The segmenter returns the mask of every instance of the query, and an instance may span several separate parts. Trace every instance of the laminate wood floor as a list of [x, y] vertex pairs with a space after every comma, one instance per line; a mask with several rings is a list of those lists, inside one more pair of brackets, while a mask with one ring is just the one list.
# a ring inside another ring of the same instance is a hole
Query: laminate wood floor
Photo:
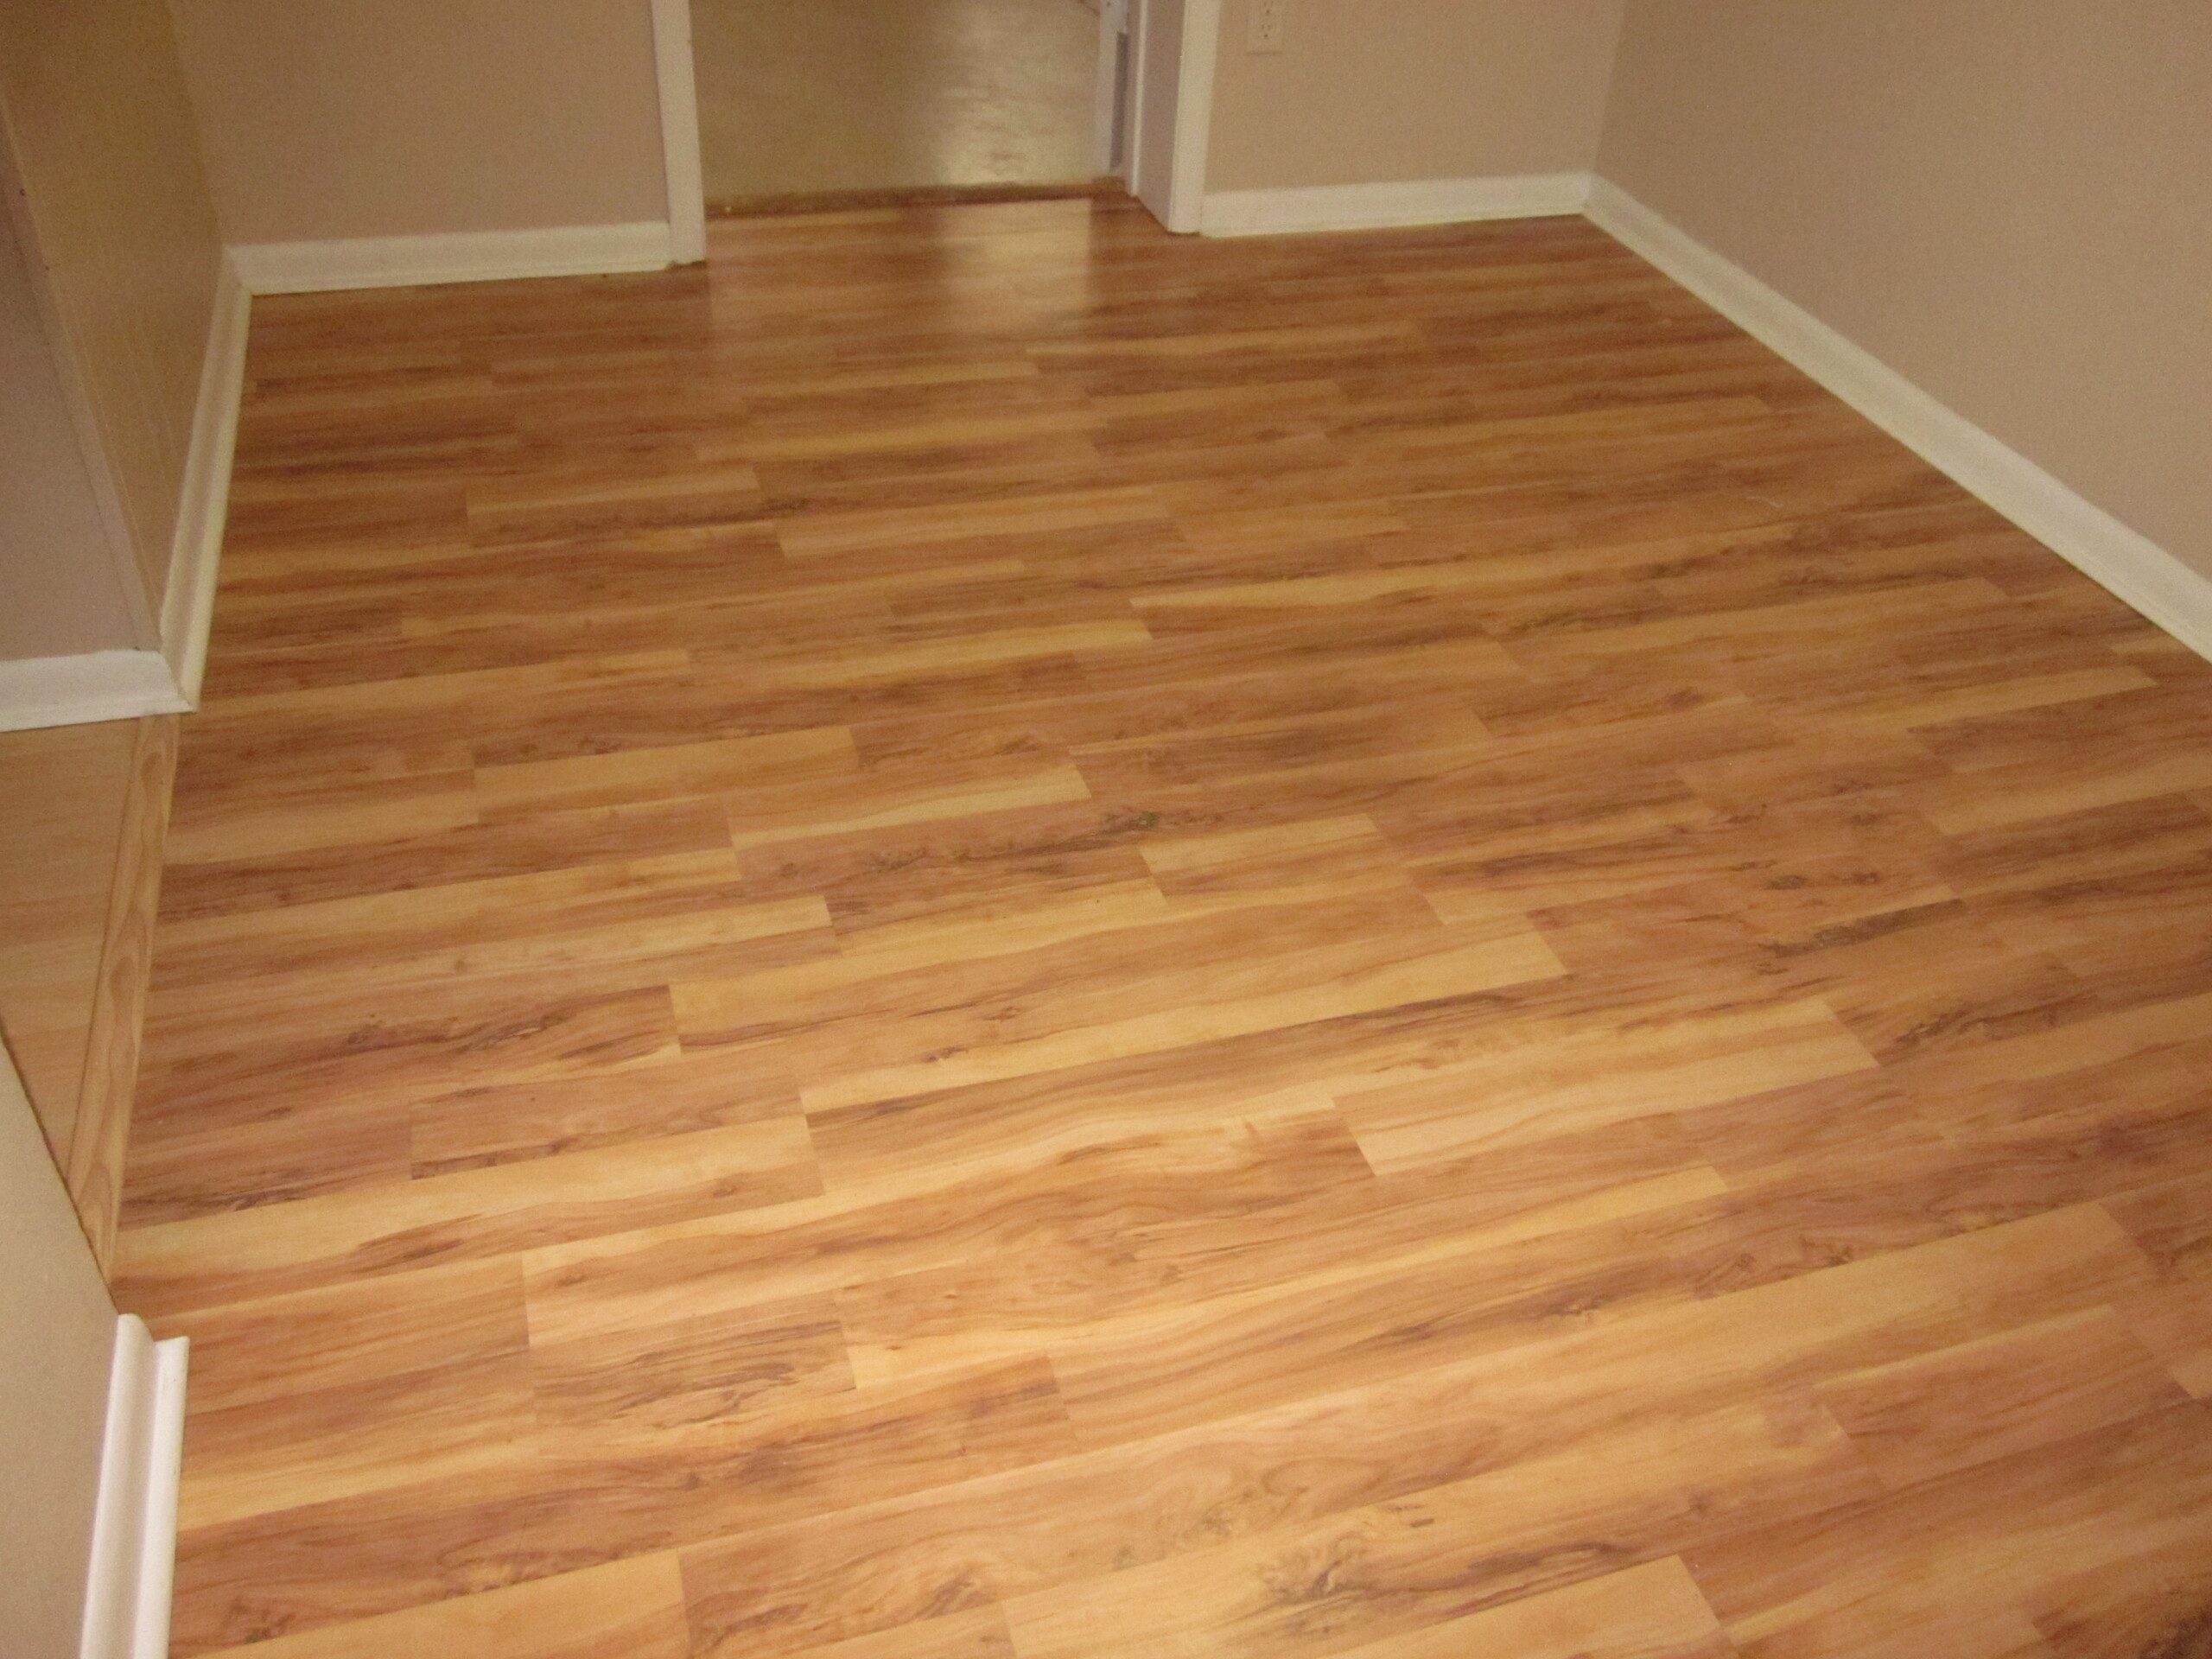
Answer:
[[1087, 182], [1097, 173], [1096, 87], [1101, 36], [1097, 0], [694, 0], [691, 10], [705, 195], [714, 206], [757, 206], [765, 199], [839, 193]]
[[2212, 671], [1579, 219], [1243, 243], [1170, 240], [1128, 205], [1065, 202], [718, 224], [709, 268], [657, 276], [260, 301], [207, 706], [184, 733], [121, 1246], [121, 1299], [194, 1343], [175, 1651], [522, 1659], [1167, 1659], [1167, 1656], [2068, 1659], [2204, 1651], [2212, 1582]]

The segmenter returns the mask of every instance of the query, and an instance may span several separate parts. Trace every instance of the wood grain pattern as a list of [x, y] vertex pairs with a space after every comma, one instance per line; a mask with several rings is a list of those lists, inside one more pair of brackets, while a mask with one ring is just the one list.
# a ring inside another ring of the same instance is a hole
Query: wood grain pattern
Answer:
[[2194, 1651], [2212, 1601], [2212, 672], [1586, 226], [1559, 221], [1224, 244], [1169, 239], [1126, 203], [1064, 200], [717, 222], [703, 270], [261, 302], [206, 709], [185, 728], [120, 1245], [124, 1300], [195, 1342], [175, 1651], [931, 1659], [2108, 1655]]
[[176, 718], [168, 716], [6, 734], [0, 740], [0, 865], [8, 874], [0, 899], [0, 1029], [102, 1270], [111, 1272], [135, 1083], [138, 1065], [178, 735]]
[[136, 721], [117, 721], [0, 734], [0, 866], [8, 873], [0, 907], [0, 1027], [56, 1165], [67, 1169], [85, 1079], [88, 1039], [137, 738]]
[[139, 1066], [153, 944], [178, 747], [178, 721], [171, 716], [138, 721], [88, 1035], [85, 1070], [67, 1170], [68, 1187], [102, 1270], [112, 1275], [132, 1105]]

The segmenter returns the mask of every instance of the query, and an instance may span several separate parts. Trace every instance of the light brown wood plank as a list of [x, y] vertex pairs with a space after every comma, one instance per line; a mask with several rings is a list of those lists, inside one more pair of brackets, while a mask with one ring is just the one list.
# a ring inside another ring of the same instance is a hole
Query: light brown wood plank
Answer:
[[1935, 1354], [1840, 1376], [1822, 1384], [1816, 1394], [1870, 1463], [1896, 1487], [2182, 1403], [2185, 1396], [2115, 1313], [2101, 1308]]
[[[260, 299], [205, 708], [183, 721], [118, 1250], [121, 1300], [194, 1343], [175, 1651], [518, 1659], [1104, 1659], [1108, 1656], [2069, 1659], [2182, 1649], [2202, 1631], [2212, 1387], [2212, 671], [1587, 224], [1563, 219], [1229, 241], [1167, 238], [1132, 203], [1103, 198], [718, 221], [704, 271]], [[38, 959], [71, 901], [7, 898], [6, 978], [89, 983], [90, 961]]]
[[373, 1659], [407, 1651], [469, 1659], [687, 1659], [689, 1639], [681, 1583], [672, 1555], [642, 1555], [486, 1593], [435, 1602], [390, 1614], [255, 1642], [225, 1653], [250, 1653], [272, 1659]]

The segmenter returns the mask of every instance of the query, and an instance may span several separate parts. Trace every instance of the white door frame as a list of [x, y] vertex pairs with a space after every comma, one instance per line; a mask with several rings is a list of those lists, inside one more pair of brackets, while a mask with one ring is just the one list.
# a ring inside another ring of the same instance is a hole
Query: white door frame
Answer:
[[[1200, 226], [1223, 0], [1124, 0], [1129, 8], [1126, 137], [1122, 175], [1134, 187], [1138, 178], [1147, 90], [1154, 100], [1169, 90], [1173, 109], [1169, 180], [1164, 200], [1147, 202], [1170, 232], [1195, 232]], [[677, 265], [705, 258], [705, 213], [690, 0], [649, 0], [661, 114], [671, 261]], [[1181, 35], [1173, 88], [1147, 87], [1145, 47], [1148, 27], [1160, 27], [1165, 7], [1179, 11]], [[1102, 145], [1110, 143], [1109, 64], [1102, 65], [1100, 101]], [[1105, 0], [1101, 13], [1111, 12], [1116, 0]], [[1102, 49], [1109, 43], [1102, 22]]]
[[1092, 173], [1097, 177], [1126, 176], [1125, 143], [1117, 146], [1128, 101], [1123, 96], [1122, 73], [1132, 35], [1132, 0], [1099, 0], [1098, 60], [1095, 83]]
[[[1132, 0], [1135, 11], [1130, 48], [1132, 90], [1127, 174], [1133, 190], [1170, 232], [1190, 233], [1200, 229], [1223, 0]], [[1141, 186], [1147, 106], [1165, 93], [1173, 99], [1171, 149], [1165, 192]], [[1147, 43], [1152, 29], [1174, 26], [1179, 21], [1180, 35], [1173, 87], [1160, 87], [1147, 71]]]
[[703, 179], [690, 0], [651, 0], [651, 16], [661, 117], [665, 185], [667, 193], [671, 264], [680, 265], [700, 262], [706, 257]]

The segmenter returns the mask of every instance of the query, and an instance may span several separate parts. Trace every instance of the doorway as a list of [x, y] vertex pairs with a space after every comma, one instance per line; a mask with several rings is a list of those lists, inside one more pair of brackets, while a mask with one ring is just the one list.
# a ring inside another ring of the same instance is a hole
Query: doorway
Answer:
[[741, 212], [819, 199], [1052, 194], [1092, 188], [1113, 166], [1111, 131], [1118, 101], [1101, 92], [1102, 78], [1119, 69], [1116, 0], [691, 0], [704, 194], [710, 212]]

